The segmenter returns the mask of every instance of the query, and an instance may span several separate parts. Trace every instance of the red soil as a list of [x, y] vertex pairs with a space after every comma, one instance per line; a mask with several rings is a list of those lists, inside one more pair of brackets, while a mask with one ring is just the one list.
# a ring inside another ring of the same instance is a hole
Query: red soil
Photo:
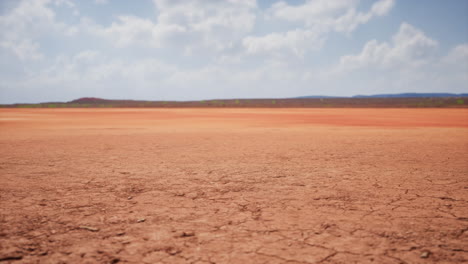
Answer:
[[468, 109], [105, 109], [0, 109], [0, 262], [29, 263], [352, 263], [460, 263], [468, 261]]

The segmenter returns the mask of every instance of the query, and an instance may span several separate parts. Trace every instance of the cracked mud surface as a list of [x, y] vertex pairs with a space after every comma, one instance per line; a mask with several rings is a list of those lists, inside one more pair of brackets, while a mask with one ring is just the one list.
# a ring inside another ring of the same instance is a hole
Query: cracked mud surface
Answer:
[[130, 109], [93, 110], [89, 109], [35, 110], [1, 109], [0, 117], [0, 263], [381, 263], [460, 263], [468, 261], [468, 111], [464, 109]]

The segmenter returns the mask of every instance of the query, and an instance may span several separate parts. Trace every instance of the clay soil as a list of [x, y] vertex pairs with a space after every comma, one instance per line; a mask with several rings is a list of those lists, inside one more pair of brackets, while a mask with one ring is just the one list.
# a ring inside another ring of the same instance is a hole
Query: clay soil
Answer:
[[0, 263], [13, 263], [460, 263], [468, 261], [468, 109], [100, 109], [0, 109]]

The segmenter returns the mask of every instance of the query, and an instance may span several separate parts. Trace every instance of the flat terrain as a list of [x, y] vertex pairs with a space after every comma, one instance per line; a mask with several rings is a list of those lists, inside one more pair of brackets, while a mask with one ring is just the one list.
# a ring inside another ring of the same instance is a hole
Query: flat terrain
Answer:
[[327, 263], [460, 263], [468, 261], [468, 109], [198, 109], [0, 109], [0, 263]]

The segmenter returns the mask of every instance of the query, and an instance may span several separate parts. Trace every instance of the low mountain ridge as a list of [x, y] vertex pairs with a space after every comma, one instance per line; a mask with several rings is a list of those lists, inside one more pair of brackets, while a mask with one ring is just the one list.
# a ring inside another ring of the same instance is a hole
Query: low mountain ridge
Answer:
[[356, 95], [351, 97], [354, 98], [404, 98], [423, 97], [427, 98], [446, 97], [464, 97], [468, 96], [468, 93], [454, 94], [456, 93], [401, 93], [399, 94], [386, 94], [366, 95]]
[[274, 98], [252, 99], [221, 99], [190, 101], [160, 101], [138, 100], [127, 100], [121, 99], [115, 100], [92, 97], [84, 97], [68, 102], [52, 102], [32, 104], [8, 104], [0, 105], [1, 108], [217, 108], [222, 107], [245, 108], [254, 108], [258, 107], [269, 108], [306, 108], [310, 107], [315, 108], [444, 108], [448, 107], [453, 108], [468, 108], [468, 94], [436, 93], [405, 93], [401, 94], [359, 95], [351, 97], [315, 96], [311, 96], [292, 98]]
[[468, 97], [468, 93], [462, 93], [458, 94], [454, 93], [400, 93], [398, 94], [385, 94], [365, 95], [343, 96], [326, 96], [316, 95], [306, 96], [294, 97], [297, 98], [301, 99], [310, 98], [343, 98], [427, 98], [450, 97]]

